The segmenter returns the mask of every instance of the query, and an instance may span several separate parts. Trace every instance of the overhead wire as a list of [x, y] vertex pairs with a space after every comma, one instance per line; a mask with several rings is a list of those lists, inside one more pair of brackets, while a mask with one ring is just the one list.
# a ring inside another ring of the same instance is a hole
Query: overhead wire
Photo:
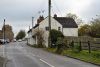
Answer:
[[[38, 16], [42, 13], [42, 15], [45, 11], [45, 9], [43, 9], [44, 4], [45, 0], [43, 0], [40, 5], [38, 9], [39, 9], [35, 14], [34, 12], [33, 18], [34, 16], [34, 20], [36, 20]], [[34, 24], [33, 23], [33, 25], [34, 25]]]
[[58, 5], [57, 5], [55, 0], [53, 0], [53, 3], [55, 7], [61, 16], [62, 16], [62, 13], [59, 8]]

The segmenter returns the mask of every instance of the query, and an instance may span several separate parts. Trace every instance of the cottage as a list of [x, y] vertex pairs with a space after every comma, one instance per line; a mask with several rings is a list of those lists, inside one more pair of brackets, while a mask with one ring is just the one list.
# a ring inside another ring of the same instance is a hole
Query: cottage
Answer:
[[[57, 17], [57, 15], [55, 14], [54, 17], [51, 17], [51, 29], [55, 29], [61, 31], [64, 34], [64, 36], [74, 36], [74, 37], [78, 37], [78, 25], [76, 23], [73, 18], [68, 18], [68, 17]], [[48, 17], [45, 18], [43, 16], [40, 16], [39, 19], [37, 20], [37, 25], [36, 26], [35, 25], [33, 29], [31, 29], [31, 32], [32, 34], [30, 34], [30, 31], [28, 32], [29, 37], [31, 35], [31, 37], [34, 36], [35, 30], [38, 30], [39, 29], [39, 30], [43, 30], [44, 31], [44, 40], [45, 40], [45, 44], [48, 47], [49, 27], [48, 26], [50, 24], [48, 23]], [[37, 44], [37, 40], [36, 40], [36, 37], [33, 38], [33, 39], [31, 39], [32, 40], [31, 42], [34, 42], [32, 44]], [[29, 38], [30, 38], [30, 37]], [[30, 42], [29, 42], [30, 43]]]

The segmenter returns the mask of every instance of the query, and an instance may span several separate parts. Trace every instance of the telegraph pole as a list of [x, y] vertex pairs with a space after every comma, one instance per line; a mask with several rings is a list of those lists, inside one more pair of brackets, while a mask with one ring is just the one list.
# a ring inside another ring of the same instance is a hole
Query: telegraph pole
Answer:
[[30, 31], [30, 27], [29, 25], [29, 29]]
[[[5, 20], [4, 18], [4, 22], [3, 31], [3, 43], [5, 46]], [[6, 55], [6, 49], [4, 45], [3, 50], [3, 57], [7, 58]], [[3, 67], [6, 67], [6, 63], [3, 63]], [[7, 61], [6, 59], [5, 62]]]
[[50, 35], [51, 27], [51, 0], [49, 0], [48, 3], [48, 14], [49, 20], [48, 18], [49, 26], [49, 42], [48, 43], [50, 48], [51, 46], [51, 33]]
[[33, 20], [34, 22], [34, 17], [32, 17], [32, 29], [33, 27], [33, 22], [34, 24]]
[[4, 18], [4, 22], [3, 31], [3, 37], [4, 43], [2, 44], [5, 44], [5, 20]]

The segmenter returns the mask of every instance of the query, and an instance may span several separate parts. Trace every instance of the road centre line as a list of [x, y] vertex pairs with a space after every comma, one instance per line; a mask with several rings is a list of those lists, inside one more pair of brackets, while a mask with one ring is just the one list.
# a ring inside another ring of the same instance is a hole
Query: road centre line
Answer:
[[51, 67], [56, 67], [52, 65], [45, 61], [41, 59], [39, 60], [50, 66]]
[[[46, 64], [51, 67], [56, 67], [52, 65], [42, 59], [39, 59], [40, 61]], [[30, 54], [33, 56], [40, 58], [40, 57], [34, 54]]]

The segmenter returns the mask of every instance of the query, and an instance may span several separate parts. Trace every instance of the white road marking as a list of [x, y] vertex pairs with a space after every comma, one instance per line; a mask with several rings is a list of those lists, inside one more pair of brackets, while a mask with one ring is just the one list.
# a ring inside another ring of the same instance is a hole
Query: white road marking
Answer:
[[45, 63], [51, 67], [56, 67], [52, 65], [45, 61], [41, 59], [39, 60]]

